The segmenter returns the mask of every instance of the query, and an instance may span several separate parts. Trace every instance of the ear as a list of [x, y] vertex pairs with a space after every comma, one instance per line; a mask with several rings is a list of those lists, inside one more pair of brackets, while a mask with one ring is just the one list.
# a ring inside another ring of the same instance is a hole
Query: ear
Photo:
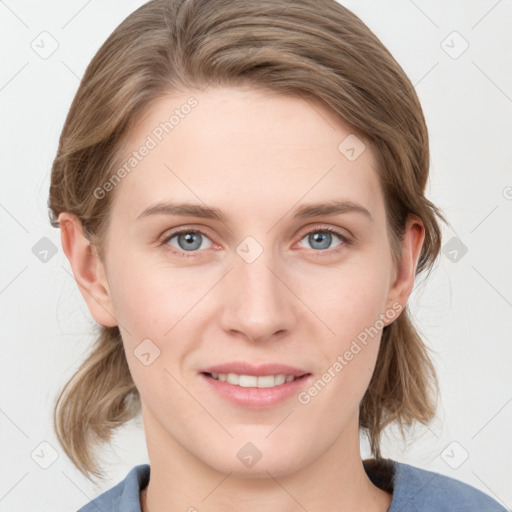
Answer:
[[[386, 312], [392, 309], [396, 312], [400, 312], [404, 310], [414, 286], [416, 270], [418, 262], [425, 236], [424, 226], [420, 219], [414, 215], [410, 215], [407, 219], [401, 244], [401, 256], [394, 273], [394, 279], [389, 292], [386, 308]], [[387, 324], [392, 322], [391, 319]]]
[[92, 316], [100, 324], [110, 327], [118, 325], [113, 310], [108, 283], [105, 276], [104, 267], [94, 247], [84, 234], [82, 223], [77, 216], [68, 212], [61, 212], [58, 218], [61, 234], [61, 241], [63, 249], [70, 263], [76, 282]]

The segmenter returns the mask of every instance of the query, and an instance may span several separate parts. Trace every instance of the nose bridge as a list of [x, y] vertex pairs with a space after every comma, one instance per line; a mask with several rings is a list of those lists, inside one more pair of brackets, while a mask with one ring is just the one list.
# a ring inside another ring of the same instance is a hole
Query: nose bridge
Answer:
[[294, 322], [295, 317], [294, 312], [293, 295], [282, 281], [287, 282], [282, 271], [283, 267], [273, 255], [273, 251], [256, 245], [254, 240], [247, 240], [238, 245], [234, 269], [230, 274], [227, 295], [224, 301], [225, 306], [223, 314], [224, 328], [228, 330], [236, 330], [242, 332], [248, 337], [254, 340], [270, 337], [277, 332], [290, 329]]

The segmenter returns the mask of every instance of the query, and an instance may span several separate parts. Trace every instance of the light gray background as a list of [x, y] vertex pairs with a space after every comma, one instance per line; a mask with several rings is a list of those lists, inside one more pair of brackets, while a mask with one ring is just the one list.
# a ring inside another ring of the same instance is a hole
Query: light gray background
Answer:
[[[360, 16], [387, 46], [414, 83], [424, 108], [431, 135], [432, 167], [428, 196], [443, 209], [452, 225], [444, 228], [444, 245], [454, 237], [428, 283], [418, 285], [410, 304], [427, 343], [434, 351], [442, 390], [438, 418], [429, 428], [417, 428], [404, 446], [392, 430], [383, 444], [383, 455], [460, 479], [490, 494], [508, 508], [512, 508], [512, 379], [511, 375], [512, 349], [511, 223], [512, 217], [512, 47], [512, 1], [352, 0], [341, 2]], [[94, 486], [75, 469], [58, 444], [51, 425], [55, 397], [89, 350], [93, 323], [61, 248], [59, 231], [49, 225], [46, 206], [50, 169], [65, 116], [88, 62], [113, 29], [143, 1], [107, 2], [76, 0], [37, 2], [0, 1], [2, 64], [0, 73], [1, 133], [3, 148], [1, 157], [0, 222], [2, 249], [0, 296], [2, 317], [0, 410], [1, 438], [0, 511], [31, 510], [73, 511], [121, 480], [134, 465], [148, 461], [141, 421], [135, 421], [118, 432], [111, 450], [103, 449], [109, 477], [101, 486]], [[59, 249], [43, 263], [39, 242], [45, 236]], [[30, 45], [48, 52], [52, 43], [47, 31], [59, 46], [49, 58], [42, 58]]]

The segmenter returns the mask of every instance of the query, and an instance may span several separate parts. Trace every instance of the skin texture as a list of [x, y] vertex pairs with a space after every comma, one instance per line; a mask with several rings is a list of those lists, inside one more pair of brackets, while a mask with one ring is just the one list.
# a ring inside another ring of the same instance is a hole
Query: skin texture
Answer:
[[[151, 472], [147, 495], [142, 498], [142, 511], [171, 510], [229, 511], [298, 510], [299, 504], [307, 510], [344, 511], [386, 511], [392, 496], [373, 485], [364, 471], [359, 450], [358, 408], [374, 370], [381, 332], [375, 337], [305, 406], [295, 396], [278, 405], [258, 410], [235, 406], [212, 391], [198, 374], [204, 367], [235, 360], [282, 363], [305, 369], [312, 374], [310, 384], [318, 379], [349, 348], [356, 336], [385, 315], [384, 325], [391, 322], [385, 312], [404, 307], [414, 284], [414, 274], [424, 234], [421, 222], [412, 216], [407, 222], [399, 267], [393, 266], [386, 224], [385, 206], [370, 145], [352, 162], [337, 147], [353, 131], [319, 102], [247, 88], [220, 88], [169, 95], [156, 101], [137, 122], [126, 143], [126, 155], [139, 148], [158, 125], [193, 95], [198, 103], [110, 193], [115, 194], [108, 228], [105, 261], [100, 261], [72, 214], [60, 214], [63, 247], [92, 316], [101, 324], [120, 328], [130, 370], [140, 393]], [[136, 218], [145, 208], [161, 201], [194, 202], [220, 209], [227, 221], [162, 214]], [[371, 217], [355, 212], [301, 219], [292, 216], [300, 205], [346, 199], [367, 208]], [[158, 237], [171, 235], [173, 227], [203, 232], [201, 248], [186, 252], [186, 241], [177, 236], [159, 246]], [[237, 253], [237, 247], [250, 235], [264, 251], [250, 264]], [[143, 365], [133, 351], [147, 338], [161, 353], [150, 365]], [[236, 454], [249, 441], [263, 454], [253, 467], [245, 467]], [[322, 243], [307, 234], [329, 226], [352, 241], [348, 244], [336, 235]]]

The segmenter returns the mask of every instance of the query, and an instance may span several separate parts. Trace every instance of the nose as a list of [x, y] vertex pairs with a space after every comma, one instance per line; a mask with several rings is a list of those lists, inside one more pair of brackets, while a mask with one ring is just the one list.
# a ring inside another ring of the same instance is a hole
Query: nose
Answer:
[[299, 310], [301, 303], [293, 293], [289, 273], [270, 256], [270, 251], [264, 251], [255, 261], [249, 263], [240, 258], [236, 261], [233, 269], [228, 275], [221, 292], [221, 325], [225, 332], [242, 337], [254, 342], [262, 342], [291, 332], [292, 327], [297, 325]]

